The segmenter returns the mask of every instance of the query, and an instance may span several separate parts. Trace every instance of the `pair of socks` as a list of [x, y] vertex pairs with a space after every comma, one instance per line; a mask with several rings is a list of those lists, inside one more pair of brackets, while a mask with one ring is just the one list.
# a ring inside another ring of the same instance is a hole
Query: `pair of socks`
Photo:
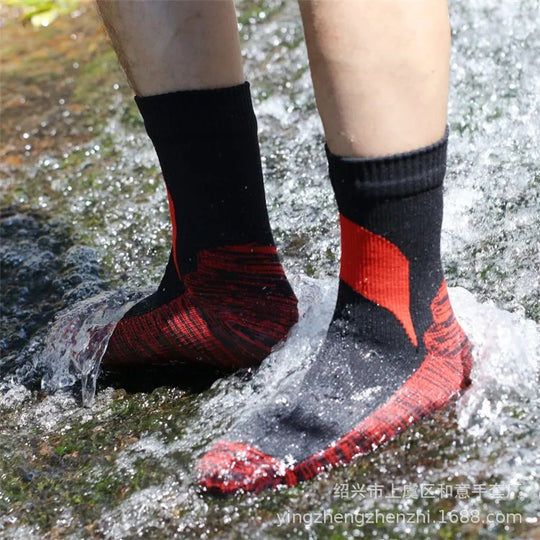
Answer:
[[[281, 404], [261, 405], [204, 455], [197, 466], [198, 483], [212, 492], [258, 491], [280, 485], [293, 485], [335, 465], [347, 463], [397, 435], [410, 424], [448, 404], [468, 384], [472, 360], [469, 342], [456, 321], [449, 302], [440, 259], [440, 235], [442, 216], [442, 185], [445, 172], [447, 135], [434, 145], [404, 154], [371, 159], [339, 157], [327, 150], [330, 176], [340, 215], [342, 251], [337, 305], [325, 342], [310, 368]], [[179, 92], [136, 99], [159, 158], [166, 183], [173, 226], [173, 245], [165, 274], [157, 292], [131, 309], [117, 325], [102, 364], [106, 370], [136, 364], [205, 364], [228, 370], [258, 365], [298, 320], [297, 301], [279, 262], [268, 221], [257, 138], [257, 128], [247, 83], [230, 88]]]

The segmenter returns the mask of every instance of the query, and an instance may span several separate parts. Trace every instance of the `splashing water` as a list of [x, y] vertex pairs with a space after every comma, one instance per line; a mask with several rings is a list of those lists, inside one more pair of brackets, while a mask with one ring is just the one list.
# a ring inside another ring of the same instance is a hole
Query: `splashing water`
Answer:
[[[496, 466], [502, 484], [521, 486], [521, 496], [534, 501], [538, 489], [536, 456], [534, 451], [523, 452], [518, 477], [513, 465], [505, 462], [507, 439], [500, 439], [500, 447], [486, 439], [486, 432], [502, 433], [512, 429], [513, 417], [507, 412], [523, 406], [522, 422], [532, 423], [539, 410], [536, 384], [538, 333], [536, 324], [519, 314], [511, 314], [492, 305], [479, 303], [467, 290], [450, 287], [449, 292], [456, 315], [471, 339], [476, 353], [471, 386], [457, 402], [457, 420], [464, 451], [471, 446], [471, 440], [479, 447], [486, 443], [486, 452], [500, 452], [501, 456]], [[148, 434], [120, 453], [117, 462], [118, 471], [131, 471], [135, 474], [137, 460], [149, 458], [174, 469], [178, 454], [191, 453], [193, 447], [199, 448], [198, 455], [216, 438], [225, 433], [233, 422], [251, 413], [255, 404], [280, 398], [280, 388], [307, 367], [320, 346], [334, 306], [336, 287], [335, 280], [316, 280], [303, 277], [295, 280], [293, 284], [299, 296], [301, 318], [284, 347], [274, 352], [247, 381], [230, 378], [217, 381], [200, 405], [195, 417], [189, 420], [184, 435], [168, 443], [155, 433]], [[168, 474], [160, 485], [136, 492], [114, 509], [105, 511], [101, 516], [100, 529], [108, 538], [116, 538], [131, 534], [140, 534], [145, 530], [143, 523], [151, 527], [180, 508], [186, 512], [182, 519], [175, 523], [176, 534], [187, 534], [210, 510], [190, 484], [191, 477], [183, 473]], [[447, 468], [427, 470], [420, 466], [423, 482], [435, 484], [449, 478], [474, 477], [483, 469], [487, 476], [495, 466], [487, 460], [469, 458]], [[225, 504], [224, 523], [232, 523], [237, 533], [243, 537], [266, 538], [265, 532], [245, 519], [245, 511], [261, 503], [255, 496], [242, 499], [235, 498], [230, 508]], [[401, 468], [402, 454], [384, 450], [361, 459], [374, 464], [378, 471], [397, 470], [396, 482], [410, 478]], [[306, 490], [315, 492], [313, 504], [304, 503], [311, 512], [321, 508], [316, 488], [313, 484]], [[476, 500], [460, 500], [460, 512], [474, 512]], [[340, 512], [353, 511], [357, 502], [340, 500]], [[299, 509], [292, 489], [291, 502], [286, 505], [293, 513]], [[348, 482], [349, 477], [344, 470], [337, 472], [336, 482]], [[421, 537], [419, 524], [408, 530], [409, 537]], [[535, 516], [535, 503], [528, 505], [528, 516]], [[418, 436], [413, 427], [408, 434], [413, 440]], [[201, 538], [212, 538], [207, 529], [201, 533]], [[204, 434], [202, 445], [199, 437]]]
[[472, 374], [474, 383], [457, 405], [458, 421], [459, 427], [475, 437], [482, 437], [489, 433], [503, 437], [509, 426], [500, 421], [502, 410], [509, 403], [521, 403], [521, 407], [535, 408], [538, 413], [538, 377], [540, 342], [539, 326], [533, 321], [524, 319], [522, 315], [498, 309], [491, 303], [479, 304], [471, 293], [461, 288], [455, 288], [451, 290], [451, 300], [457, 307], [460, 322], [471, 340], [475, 345], [475, 361]]
[[40, 361], [47, 371], [42, 380], [42, 389], [48, 393], [68, 388], [80, 382], [81, 384], [83, 406], [90, 406], [94, 399], [100, 363], [116, 324], [129, 309], [138, 301], [149, 294], [149, 290], [127, 291], [119, 289], [113, 292], [104, 292], [96, 296], [79, 302], [59, 314], [47, 335], [45, 348], [40, 357]]

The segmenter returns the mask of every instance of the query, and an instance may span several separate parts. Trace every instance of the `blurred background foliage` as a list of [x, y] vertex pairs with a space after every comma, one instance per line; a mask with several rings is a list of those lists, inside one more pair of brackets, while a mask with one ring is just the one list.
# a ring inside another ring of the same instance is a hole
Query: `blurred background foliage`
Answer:
[[70, 14], [77, 9], [84, 0], [1, 0], [5, 6], [13, 8], [18, 11], [19, 19], [25, 24], [30, 24], [35, 27], [48, 26], [60, 15]]

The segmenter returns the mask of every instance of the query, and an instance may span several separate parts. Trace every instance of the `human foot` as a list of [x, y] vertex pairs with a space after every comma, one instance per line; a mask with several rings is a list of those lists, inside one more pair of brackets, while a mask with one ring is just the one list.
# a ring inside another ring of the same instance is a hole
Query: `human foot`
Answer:
[[249, 84], [244, 84], [227, 88], [183, 91], [136, 99], [159, 158], [167, 188], [173, 231], [172, 251], [164, 276], [156, 293], [133, 307], [116, 326], [102, 363], [105, 370], [137, 364], [202, 363], [228, 369], [257, 365], [287, 333], [298, 317], [295, 296], [288, 283], [276, 252], [267, 214], [257, 135], [257, 126], [251, 103]]
[[216, 443], [198, 464], [198, 482], [205, 490], [225, 494], [241, 490], [257, 492], [283, 485], [291, 486], [312, 478], [322, 471], [347, 463], [389, 441], [418, 420], [448, 405], [468, 384], [472, 360], [469, 342], [454, 317], [444, 283], [430, 305], [434, 320], [423, 336], [423, 344], [416, 354], [411, 346], [404, 351], [392, 346], [357, 341], [346, 321], [334, 321], [322, 350], [298, 386], [279, 398], [279, 404], [262, 408], [239, 425], [223, 440]]
[[280, 405], [264, 406], [235, 427], [227, 437], [213, 446], [198, 464], [198, 481], [203, 488], [222, 493], [230, 493], [238, 490], [257, 491], [282, 484], [293, 485], [335, 465], [347, 463], [392, 438], [412, 423], [445, 406], [468, 385], [472, 361], [470, 345], [454, 316], [448, 298], [440, 260], [439, 246], [442, 215], [442, 182], [445, 170], [446, 138], [435, 145], [410, 153], [369, 160], [341, 158], [329, 154], [330, 174], [340, 210], [342, 249], [339, 293], [335, 313], [325, 343], [313, 364], [297, 385], [279, 398]]
[[103, 361], [104, 368], [120, 368], [126, 364], [204, 363], [227, 370], [258, 365], [269, 354], [273, 346], [285, 339], [290, 329], [297, 322], [297, 302], [286, 278], [274, 247], [248, 244], [203, 250], [197, 255], [197, 270], [189, 273], [173, 288], [162, 285], [157, 292], [131, 309], [117, 325]]

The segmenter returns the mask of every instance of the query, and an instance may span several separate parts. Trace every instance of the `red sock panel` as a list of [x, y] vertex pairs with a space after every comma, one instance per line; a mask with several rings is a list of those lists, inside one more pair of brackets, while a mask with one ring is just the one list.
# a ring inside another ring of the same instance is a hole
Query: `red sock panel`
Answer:
[[375, 159], [347, 159], [328, 154], [331, 178], [340, 211], [342, 253], [338, 301], [325, 343], [309, 370], [279, 404], [262, 405], [251, 417], [236, 425], [224, 441], [220, 441], [203, 457], [198, 466], [199, 482], [204, 488], [224, 494], [238, 490], [257, 491], [282, 484], [293, 485], [333, 466], [350, 462], [355, 457], [369, 452], [398, 434], [412, 423], [446, 405], [468, 385], [472, 359], [470, 345], [454, 316], [448, 298], [441, 265], [439, 247], [442, 216], [442, 183], [445, 171], [446, 137], [437, 144], [411, 153]]

